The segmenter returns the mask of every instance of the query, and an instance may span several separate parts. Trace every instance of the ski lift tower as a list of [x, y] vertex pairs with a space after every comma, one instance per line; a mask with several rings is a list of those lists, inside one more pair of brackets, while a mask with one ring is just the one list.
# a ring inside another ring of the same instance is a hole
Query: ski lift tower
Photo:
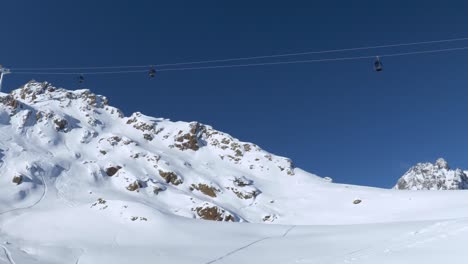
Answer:
[[2, 64], [1, 66], [0, 64], [0, 93], [2, 88], [2, 83], [4, 75], [11, 73], [9, 69], [3, 68]]

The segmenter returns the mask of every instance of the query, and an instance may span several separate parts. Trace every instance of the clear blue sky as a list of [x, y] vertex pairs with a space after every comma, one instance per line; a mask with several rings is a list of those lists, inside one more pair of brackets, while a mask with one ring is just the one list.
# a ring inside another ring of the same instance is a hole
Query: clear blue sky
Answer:
[[[100, 76], [87, 76], [86, 88], [109, 97], [111, 104], [130, 114], [135, 111], [172, 120], [201, 121], [245, 141], [253, 142], [274, 153], [292, 158], [297, 166], [322, 176], [329, 176], [339, 182], [389, 187], [414, 163], [445, 157], [453, 167], [468, 168], [468, 120], [466, 99], [468, 95], [468, 51], [432, 55], [384, 58], [384, 71], [378, 74], [372, 71], [372, 60], [176, 72], [161, 72], [156, 79], [150, 80], [143, 74]], [[102, 66], [154, 64], [330, 49], [453, 38], [468, 37], [467, 5], [462, 1], [159, 1], [84, 0], [80, 1], [47, 0], [41, 1], [15, 0], [1, 2], [0, 64], [12, 67]], [[9, 75], [5, 84], [6, 91], [16, 88], [31, 79], [51, 82], [55, 85], [72, 89], [77, 88], [76, 76]], [[398, 52], [404, 49], [390, 49], [382, 51], [344, 53], [339, 55], [375, 55], [388, 52]], [[467, 42], [419, 47], [428, 49], [468, 45]], [[327, 57], [315, 55], [306, 57], [310, 59]]]

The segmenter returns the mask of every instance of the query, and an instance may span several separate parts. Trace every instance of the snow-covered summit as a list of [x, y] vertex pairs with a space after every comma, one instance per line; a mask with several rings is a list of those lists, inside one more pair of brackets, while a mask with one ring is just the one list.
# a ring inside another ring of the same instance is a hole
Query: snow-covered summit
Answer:
[[[1, 178], [0, 183], [8, 206], [13, 208], [36, 198], [42, 190], [41, 185], [47, 185], [49, 190], [56, 193], [61, 202], [68, 204], [96, 204], [93, 209], [103, 205], [101, 209], [109, 211], [112, 203], [101, 201], [138, 199], [165, 213], [192, 218], [227, 221], [273, 222], [286, 213], [287, 201], [276, 205], [274, 200], [288, 192], [287, 188], [300, 182], [314, 182], [322, 179], [296, 169], [290, 159], [271, 154], [252, 143], [242, 142], [229, 135], [197, 122], [173, 122], [167, 119], [150, 117], [138, 112], [126, 118], [119, 109], [109, 105], [106, 97], [93, 94], [88, 90], [68, 90], [54, 87], [50, 84], [32, 81], [21, 88], [0, 96], [0, 147], [2, 154]], [[44, 179], [39, 175], [41, 171]]]
[[394, 188], [402, 190], [453, 190], [468, 189], [468, 178], [464, 171], [460, 169], [451, 170], [447, 162], [442, 158], [438, 158], [434, 164], [430, 163], [419, 163], [408, 170], [398, 181]]
[[442, 169], [449, 170], [450, 168], [447, 161], [445, 159], [441, 158], [440, 158], [436, 160], [435, 165], [437, 168]]

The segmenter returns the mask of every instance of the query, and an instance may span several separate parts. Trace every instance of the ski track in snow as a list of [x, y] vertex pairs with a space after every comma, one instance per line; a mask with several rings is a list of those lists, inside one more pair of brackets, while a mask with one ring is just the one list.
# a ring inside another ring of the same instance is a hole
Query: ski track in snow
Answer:
[[81, 259], [85, 252], [85, 250], [83, 249], [81, 249], [82, 253], [80, 254], [75, 262], [75, 264], [79, 264], [80, 263], [80, 259]]
[[280, 236], [271, 236], [262, 238], [252, 242], [246, 245], [229, 252], [226, 254], [218, 258], [205, 263], [206, 264], [211, 264], [217, 262], [243, 250], [261, 242], [267, 240], [275, 238], [282, 238], [286, 237], [289, 233], [289, 232], [293, 230], [296, 226], [295, 225], [290, 227]]
[[10, 263], [11, 264], [16, 264], [12, 257], [10, 252], [9, 251], [5, 246], [1, 245], [1, 247], [2, 247], [7, 258]]
[[283, 238], [287, 236], [296, 226], [294, 226], [296, 225], [292, 226], [287, 230], [286, 231], [282, 236]]
[[44, 186], [42, 195], [41, 196], [38, 200], [31, 205], [25, 207], [15, 208], [2, 212], [0, 212], [0, 216], [1, 215], [9, 213], [16, 211], [19, 211], [33, 208], [34, 207], [40, 203], [45, 197], [47, 193], [47, 185], [43, 174], [42, 173], [40, 174], [43, 185]]
[[62, 172], [62, 176], [57, 178], [55, 182], [55, 186], [57, 190], [56, 194], [58, 198], [66, 204], [66, 206], [70, 207], [70, 208], [78, 206], [78, 203], [71, 200], [66, 197], [66, 193], [69, 193], [71, 188], [70, 185], [63, 179], [67, 176], [68, 178], [68, 171], [70, 170], [64, 170], [66, 171]]
[[[39, 204], [45, 197], [47, 193], [47, 185], [43, 173], [41, 173], [40, 176], [44, 187], [43, 192], [40, 198], [35, 202], [31, 205], [24, 207], [11, 209], [3, 212], [0, 212], [0, 215], [2, 215], [13, 212], [18, 211], [29, 209], [30, 209]], [[7, 257], [7, 258], [11, 264], [16, 264], [12, 257], [10, 252], [9, 251], [6, 247], [2, 245], [1, 247], [4, 249], [5, 254]], [[0, 231], [1, 233], [1, 228]]]
[[[468, 227], [456, 225], [460, 221], [444, 221], [432, 224], [416, 231], [404, 234], [387, 242], [367, 247], [348, 253], [344, 255], [343, 263], [353, 263], [359, 260], [371, 257], [382, 253], [387, 254], [391, 254], [392, 252], [414, 247], [421, 244], [430, 243], [442, 239], [444, 239], [452, 235], [467, 231]], [[335, 263], [334, 261], [329, 263]]]

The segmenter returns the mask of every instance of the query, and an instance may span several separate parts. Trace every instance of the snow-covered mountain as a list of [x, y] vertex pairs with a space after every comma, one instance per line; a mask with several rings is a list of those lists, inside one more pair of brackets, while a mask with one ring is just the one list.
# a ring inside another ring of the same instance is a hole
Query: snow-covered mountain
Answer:
[[[122, 197], [144, 201], [162, 212], [193, 218], [226, 221], [272, 222], [285, 212], [285, 203], [275, 204], [276, 197], [281, 196], [298, 180], [320, 180], [299, 170], [297, 174], [291, 160], [268, 153], [255, 144], [240, 141], [229, 135], [197, 122], [172, 122], [166, 119], [149, 117], [137, 112], [126, 118], [117, 108], [109, 106], [106, 98], [84, 90], [70, 91], [56, 88], [47, 83], [30, 82], [23, 87], [0, 97], [0, 128], [2, 156], [2, 185], [7, 196], [7, 203], [13, 207], [40, 193], [44, 181], [49, 182], [49, 191], [55, 192], [60, 201], [71, 206], [79, 202], [93, 202], [92, 210], [105, 210], [113, 206], [111, 200]], [[280, 188], [271, 189], [272, 182]]]
[[[84, 90], [71, 91], [54, 87], [47, 83], [31, 82], [9, 94], [0, 94], [0, 263], [21, 264], [108, 263], [211, 263], [439, 263], [443, 262], [460, 263], [468, 257], [464, 248], [468, 241], [467, 192], [399, 191], [332, 183], [331, 179], [321, 178], [295, 167], [289, 159], [271, 154], [252, 143], [242, 142], [229, 135], [197, 122], [177, 122], [136, 113], [126, 117], [116, 108], [109, 105], [106, 98]], [[452, 172], [443, 161], [416, 169], [414, 174], [445, 176], [444, 186], [453, 186], [462, 176], [458, 170]]]
[[433, 164], [431, 163], [419, 163], [408, 170], [398, 181], [394, 188], [401, 190], [459, 190], [468, 189], [468, 177], [462, 169], [450, 169], [448, 164], [444, 159], [440, 158]]

